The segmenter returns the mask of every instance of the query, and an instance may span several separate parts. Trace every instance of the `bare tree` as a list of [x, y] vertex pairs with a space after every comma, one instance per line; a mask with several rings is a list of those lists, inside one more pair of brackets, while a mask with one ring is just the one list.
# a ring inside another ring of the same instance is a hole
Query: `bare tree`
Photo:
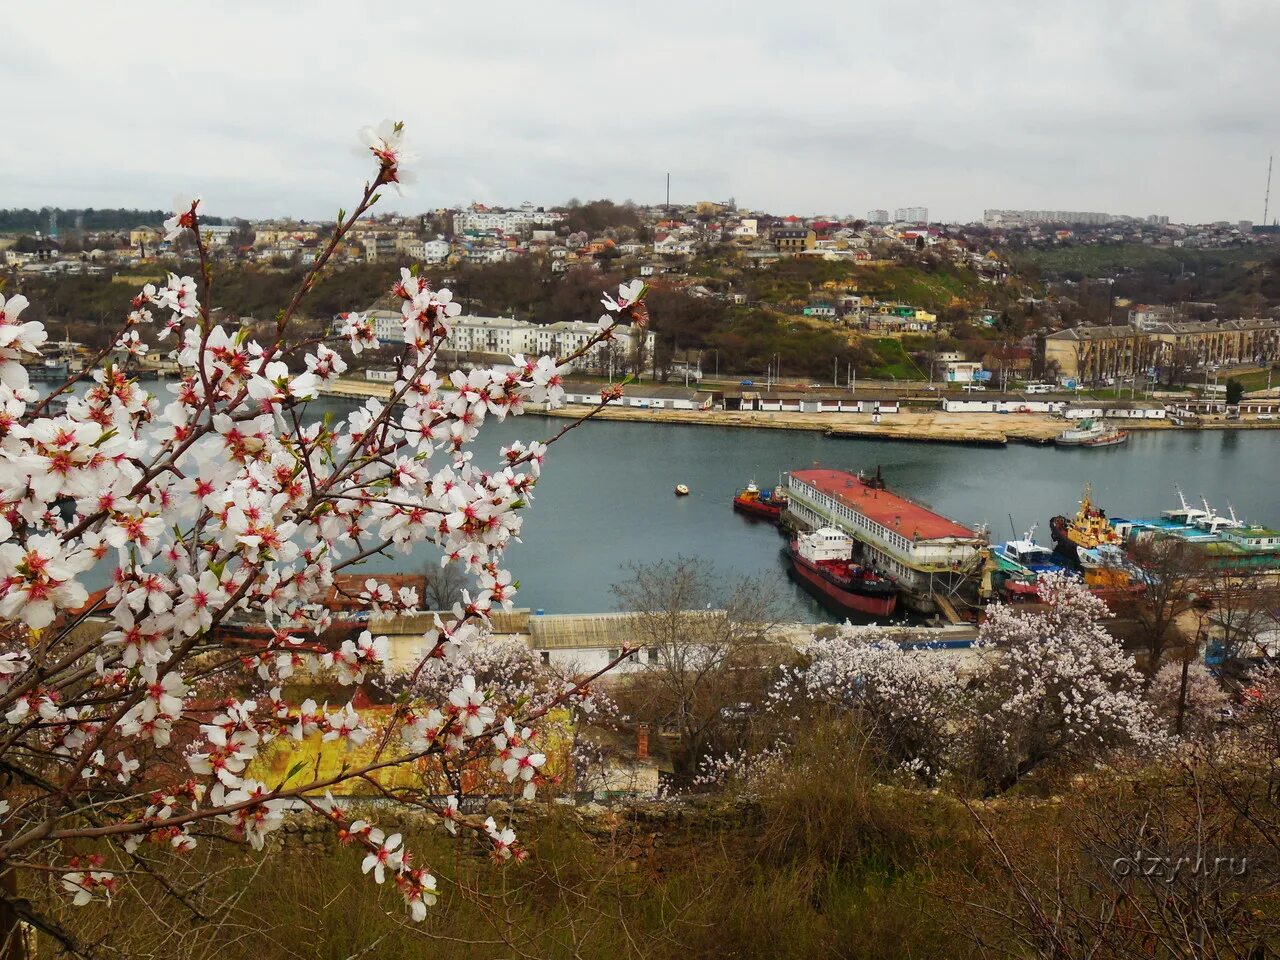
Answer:
[[1172, 387], [1184, 381], [1195, 368], [1199, 359], [1194, 350], [1184, 347], [1176, 347], [1160, 355], [1159, 359], [1161, 375], [1166, 385]]
[[629, 372], [637, 377], [643, 376], [649, 357], [649, 349], [645, 330], [637, 330], [631, 339], [631, 345], [627, 361]]
[[618, 696], [626, 712], [656, 728], [674, 731], [679, 743], [675, 764], [677, 775], [687, 780], [695, 774], [702, 759], [711, 751], [736, 745], [736, 738], [765, 695], [782, 654], [770, 640], [771, 630], [779, 624], [782, 608], [778, 592], [756, 578], [731, 579], [720, 575], [708, 560], [680, 557], [645, 565], [627, 565], [625, 579], [612, 588], [621, 608], [634, 613], [636, 643], [649, 649], [649, 668], [629, 681]]
[[455, 602], [459, 601], [467, 581], [461, 570], [454, 563], [441, 567], [436, 561], [426, 565], [422, 570], [424, 580], [422, 602], [427, 609], [436, 610], [450, 610]]
[[1177, 622], [1191, 609], [1204, 588], [1204, 581], [1208, 568], [1204, 556], [1197, 547], [1181, 539], [1166, 537], [1139, 542], [1132, 548], [1132, 557], [1144, 574], [1144, 584], [1142, 592], [1128, 611], [1134, 628], [1133, 639], [1145, 655], [1143, 666], [1148, 678], [1154, 677], [1160, 666], [1162, 658], [1171, 645], [1180, 640]]
[[980, 871], [965, 863], [958, 872], [977, 884], [963, 880], [943, 895], [962, 906], [953, 919], [983, 957], [1050, 957], [1062, 960], [1094, 958], [1203, 957], [1248, 959], [1272, 956], [1280, 931], [1272, 908], [1278, 882], [1271, 835], [1275, 826], [1275, 805], [1260, 803], [1255, 785], [1216, 779], [1205, 762], [1193, 757], [1176, 762], [1158, 783], [1136, 792], [1113, 780], [1083, 783], [1062, 801], [1053, 829], [1034, 827], [970, 806], [978, 833], [988, 849]]
[[1233, 665], [1245, 659], [1258, 656], [1257, 642], [1264, 633], [1276, 626], [1277, 609], [1280, 605], [1280, 588], [1271, 577], [1254, 571], [1235, 571], [1219, 567], [1205, 570], [1201, 589], [1202, 595], [1211, 605], [1209, 616], [1209, 637], [1220, 645], [1224, 663]]

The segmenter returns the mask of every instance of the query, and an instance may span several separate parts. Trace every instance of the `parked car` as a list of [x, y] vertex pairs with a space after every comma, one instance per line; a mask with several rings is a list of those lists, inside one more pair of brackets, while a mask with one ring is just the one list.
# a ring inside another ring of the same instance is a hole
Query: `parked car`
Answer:
[[754, 385], [752, 380], [740, 380], [740, 386], [746, 387], [750, 387]]
[[1265, 413], [1257, 415], [1256, 419], [1260, 421], [1272, 421], [1275, 417], [1271, 414], [1267, 414]]

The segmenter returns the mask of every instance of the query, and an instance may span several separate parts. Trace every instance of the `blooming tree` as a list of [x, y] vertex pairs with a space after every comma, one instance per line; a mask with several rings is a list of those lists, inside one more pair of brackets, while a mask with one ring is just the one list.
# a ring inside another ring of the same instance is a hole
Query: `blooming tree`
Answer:
[[943, 651], [905, 647], [889, 634], [845, 624], [832, 638], [815, 638], [805, 651], [805, 663], [785, 676], [775, 696], [780, 709], [790, 712], [812, 705], [855, 711], [869, 722], [875, 742], [897, 769], [931, 783], [948, 774], [969, 779], [991, 792], [1006, 789], [1037, 767], [1051, 760], [1097, 760], [1120, 747], [1153, 748], [1161, 743], [1160, 727], [1133, 662], [1102, 624], [1109, 611], [1079, 580], [1045, 575], [1037, 583], [1044, 610], [1029, 611], [1013, 606], [994, 606], [980, 628], [973, 657], [960, 660]]
[[963, 706], [963, 684], [954, 664], [933, 652], [905, 647], [873, 628], [845, 625], [829, 638], [817, 638], [808, 646], [805, 666], [789, 672], [777, 689], [778, 700], [785, 702], [800, 697], [830, 707], [856, 710], [870, 722], [874, 737], [891, 759], [915, 774], [932, 781], [947, 764], [948, 745]]
[[1185, 662], [1179, 659], [1167, 662], [1158, 670], [1149, 687], [1148, 694], [1167, 726], [1190, 737], [1207, 736], [1213, 734], [1224, 711], [1229, 709], [1230, 697], [1203, 662], [1197, 661]]
[[[31, 388], [23, 362], [37, 358], [48, 334], [39, 322], [23, 322], [24, 297], [0, 298], [0, 617], [6, 622], [0, 656], [0, 763], [7, 782], [0, 818], [0, 872], [10, 879], [32, 870], [54, 875], [74, 904], [111, 899], [143, 844], [185, 852], [216, 829], [259, 849], [294, 809], [309, 809], [329, 817], [342, 839], [364, 851], [363, 869], [377, 883], [394, 883], [412, 919], [421, 920], [438, 893], [430, 868], [371, 822], [350, 821], [325, 792], [386, 769], [465, 751], [488, 751], [522, 796], [535, 794], [542, 756], [528, 745], [547, 712], [584, 694], [586, 679], [540, 699], [492, 701], [483, 684], [465, 673], [430, 703], [421, 693], [401, 698], [371, 760], [324, 777], [297, 767], [277, 783], [251, 779], [245, 772], [268, 743], [313, 737], [359, 745], [373, 735], [355, 707], [291, 703], [288, 683], [297, 670], [320, 670], [348, 688], [382, 672], [389, 643], [366, 632], [335, 647], [320, 641], [334, 616], [317, 604], [338, 573], [374, 555], [428, 543], [471, 579], [452, 615], [425, 633], [416, 675], [486, 637], [490, 611], [510, 607], [516, 587], [502, 564], [504, 550], [518, 535], [547, 451], [545, 442], [518, 442], [502, 449], [497, 469], [483, 469], [470, 451], [485, 420], [521, 414], [529, 404], [557, 404], [566, 365], [611, 338], [617, 322], [647, 322], [639, 281], [606, 298], [596, 334], [570, 357], [514, 358], [514, 371], [445, 372], [438, 361], [459, 304], [406, 269], [392, 289], [401, 306], [403, 341], [391, 394], [333, 421], [308, 415], [308, 403], [346, 370], [347, 358], [377, 344], [371, 318], [352, 311], [332, 336], [299, 333], [298, 307], [351, 227], [379, 200], [380, 191], [409, 181], [401, 124], [362, 130], [363, 153], [377, 168], [352, 213], [342, 212], [312, 267], [264, 340], [215, 323], [209, 304], [215, 285], [197, 199], [183, 205], [166, 224], [170, 240], [184, 236], [199, 257], [198, 277], [173, 275], [137, 294], [115, 340], [77, 378], [42, 398]], [[151, 395], [110, 360], [114, 354], [145, 355], [154, 340], [172, 342], [181, 377], [164, 395]], [[524, 850], [508, 827], [458, 813], [456, 801], [421, 796], [414, 803], [485, 839], [498, 859], [519, 859]], [[358, 599], [373, 613], [416, 609], [418, 598], [371, 579]], [[265, 625], [263, 638], [230, 626], [232, 616]], [[90, 596], [89, 575], [104, 577], [108, 588]]]
[[1150, 702], [1142, 694], [1142, 679], [1132, 659], [1103, 625], [1110, 612], [1080, 581], [1061, 575], [1041, 576], [1037, 588], [1046, 609], [1032, 612], [1005, 605], [994, 608], [981, 628], [981, 641], [996, 653], [975, 689], [978, 694], [975, 765], [996, 788], [1008, 787], [1046, 761], [1064, 758], [1097, 759], [1116, 747], [1157, 748], [1161, 743], [1160, 727]]

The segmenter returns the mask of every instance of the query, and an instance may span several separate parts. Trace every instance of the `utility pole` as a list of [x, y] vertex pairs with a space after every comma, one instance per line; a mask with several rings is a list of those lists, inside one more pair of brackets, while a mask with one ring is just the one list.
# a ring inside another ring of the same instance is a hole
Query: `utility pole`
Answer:
[[1264, 215], [1262, 221], [1263, 225], [1266, 226], [1269, 212], [1269, 195], [1272, 173], [1273, 155], [1269, 155], [1267, 182], [1264, 200]]

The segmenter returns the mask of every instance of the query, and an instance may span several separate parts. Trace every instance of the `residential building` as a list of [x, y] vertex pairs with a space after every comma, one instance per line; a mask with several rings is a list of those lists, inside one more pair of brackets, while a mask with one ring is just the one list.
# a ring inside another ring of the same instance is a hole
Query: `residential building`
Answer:
[[463, 254], [463, 259], [469, 263], [498, 263], [508, 259], [508, 249], [504, 246], [473, 246], [467, 248]]
[[1126, 324], [1107, 326], [1082, 326], [1056, 332], [1045, 337], [1043, 350], [1046, 365], [1056, 364], [1058, 376], [1085, 382], [1092, 382], [1131, 375], [1150, 366], [1154, 347], [1150, 337], [1142, 331]]
[[1129, 310], [1128, 319], [1130, 324], [1140, 330], [1147, 330], [1159, 324], [1172, 322], [1179, 318], [1179, 312], [1175, 307], [1159, 305], [1136, 304]]
[[1033, 366], [1033, 353], [1030, 348], [1018, 346], [998, 346], [989, 350], [983, 357], [983, 369], [991, 372], [994, 379], [1002, 377], [1016, 379], [1024, 379], [1031, 374]]
[[130, 246], [136, 249], [144, 249], [153, 250], [164, 238], [164, 233], [157, 228], [143, 225], [132, 229], [129, 234], [129, 240]]
[[921, 206], [909, 206], [895, 209], [894, 216], [894, 221], [899, 222], [924, 224], [928, 224], [928, 211], [927, 207]]
[[883, 209], [874, 209], [867, 212], [866, 218], [869, 223], [876, 225], [884, 225], [890, 223], [888, 211]]
[[366, 233], [362, 239], [366, 262], [373, 263], [394, 259], [397, 252], [397, 239], [393, 233]]
[[1209, 323], [1184, 322], [1155, 324], [1144, 330], [1128, 325], [1077, 327], [1045, 336], [1043, 350], [1046, 363], [1056, 363], [1059, 376], [1090, 382], [1134, 375], [1167, 362], [1178, 353], [1191, 365], [1273, 361], [1280, 357], [1280, 321], [1265, 318]]
[[796, 253], [816, 249], [816, 233], [812, 229], [800, 227], [802, 228], [786, 228], [776, 229], [772, 232], [771, 239], [779, 252], [784, 253]]
[[411, 258], [422, 263], [442, 263], [448, 259], [451, 248], [449, 242], [441, 239], [433, 240], [413, 240], [404, 245], [404, 252]]
[[476, 205], [456, 215], [454, 219], [454, 229], [459, 232], [478, 232], [495, 230], [505, 233], [520, 233], [536, 226], [541, 227], [557, 224], [563, 218], [563, 214], [543, 210], [527, 202], [514, 210], [498, 210]]
[[229, 244], [231, 236], [236, 228], [231, 224], [217, 225], [200, 223], [200, 235], [208, 247], [213, 248], [223, 247]]
[[1034, 224], [1058, 223], [1078, 225], [1105, 225], [1126, 219], [1109, 213], [1053, 210], [1022, 210], [986, 209], [983, 215], [983, 222], [989, 226], [1026, 226]]
[[655, 254], [686, 256], [692, 255], [696, 249], [696, 244], [694, 240], [681, 237], [673, 233], [656, 235], [653, 250]]
[[[597, 324], [584, 321], [566, 321], [545, 325], [535, 324], [510, 317], [464, 316], [455, 317], [450, 323], [450, 335], [444, 345], [446, 355], [465, 353], [565, 357], [581, 348], [600, 331]], [[367, 315], [373, 320], [375, 336], [384, 344], [398, 344], [404, 339], [401, 312], [384, 309], [373, 309]], [[618, 327], [615, 337], [629, 352], [634, 350], [638, 338], [644, 336], [644, 347], [651, 356], [655, 345], [655, 334], [650, 330], [623, 325]], [[602, 346], [572, 365], [570, 369], [595, 364]], [[342, 319], [336, 318], [334, 324], [335, 330], [341, 327]]]

